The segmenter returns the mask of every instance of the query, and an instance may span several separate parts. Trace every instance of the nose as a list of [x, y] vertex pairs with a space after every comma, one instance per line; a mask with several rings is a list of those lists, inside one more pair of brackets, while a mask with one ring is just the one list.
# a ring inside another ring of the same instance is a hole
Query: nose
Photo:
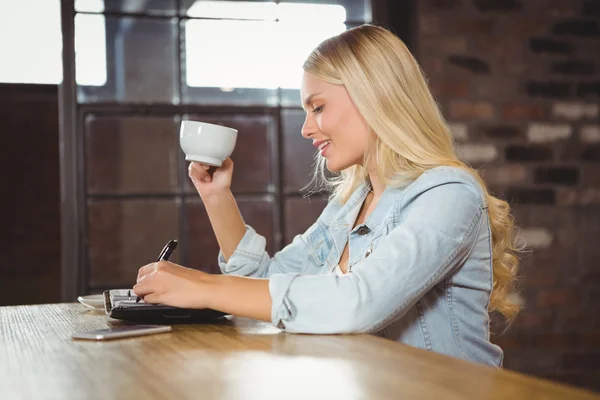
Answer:
[[309, 139], [314, 133], [318, 132], [318, 127], [314, 118], [311, 114], [307, 112], [305, 120], [301, 130], [301, 133], [303, 137]]

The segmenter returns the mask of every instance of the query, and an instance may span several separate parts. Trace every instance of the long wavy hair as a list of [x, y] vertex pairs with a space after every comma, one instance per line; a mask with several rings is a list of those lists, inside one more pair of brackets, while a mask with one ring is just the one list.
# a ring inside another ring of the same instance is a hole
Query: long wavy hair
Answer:
[[368, 180], [367, 166], [374, 157], [379, 179], [388, 186], [397, 187], [405, 185], [414, 180], [427, 170], [439, 166], [451, 166], [466, 170], [476, 178], [485, 193], [492, 235], [493, 271], [493, 284], [488, 311], [498, 311], [510, 323], [520, 308], [515, 283], [519, 260], [517, 256], [519, 249], [515, 241], [513, 221], [508, 203], [491, 195], [478, 172], [458, 159], [452, 135], [429, 88], [420, 66], [402, 41], [390, 31], [374, 25], [362, 25], [325, 40], [309, 55], [303, 66], [304, 71], [326, 82], [344, 86], [373, 133], [372, 150], [366, 154], [362, 165], [353, 165], [333, 177], [325, 175], [325, 160], [317, 153], [313, 179], [318, 181], [319, 187], [331, 191], [331, 198], [345, 203], [353, 191]]

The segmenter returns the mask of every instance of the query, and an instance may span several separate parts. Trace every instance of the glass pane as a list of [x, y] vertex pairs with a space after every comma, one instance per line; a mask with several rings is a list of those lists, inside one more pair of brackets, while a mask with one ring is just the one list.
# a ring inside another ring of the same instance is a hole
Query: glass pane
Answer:
[[178, 135], [178, 120], [174, 117], [143, 117], [101, 116], [91, 115], [86, 118], [85, 130], [86, 164], [86, 180], [88, 194], [154, 194], [177, 193], [179, 185], [177, 173], [179, 148]]
[[317, 20], [311, 23], [310, 29], [306, 29], [306, 22], [296, 21], [291, 20], [289, 21], [282, 21], [277, 24], [278, 29], [277, 34], [278, 41], [276, 51], [276, 63], [272, 65], [273, 69], [272, 73], [277, 79], [277, 85], [282, 88], [289, 89], [299, 89], [302, 75], [302, 65], [311, 52], [316, 47], [324, 40], [330, 37], [338, 34], [346, 30], [345, 24], [341, 22], [328, 22], [325, 20]]
[[[308, 55], [322, 40], [344, 31], [346, 27], [344, 23], [322, 20], [312, 23], [311, 30], [306, 30], [306, 22], [284, 21], [189, 20], [184, 23], [185, 38], [183, 95], [186, 102], [194, 102], [218, 104], [226, 104], [233, 101], [238, 104], [262, 104], [275, 105], [279, 102], [277, 88], [296, 89], [300, 87], [302, 72], [302, 65]], [[295, 93], [286, 96], [285, 104], [299, 104], [295, 98]], [[219, 41], [214, 41], [213, 37], [219, 37]]]
[[274, 21], [277, 17], [277, 6], [275, 2], [266, 0], [250, 1], [225, 1], [219, 0], [215, 1], [203, 0], [182, 0], [181, 9], [181, 15], [196, 18], [240, 19], [245, 20], [269, 20]]
[[189, 20], [185, 25], [186, 53], [186, 81], [189, 86], [202, 87], [238, 88], [277, 88], [277, 79], [272, 73], [272, 66], [277, 60], [273, 50], [277, 48], [277, 23], [268, 21], [207, 20]]
[[119, 13], [140, 14], [157, 15], [174, 16], [176, 13], [176, 7], [175, 0], [148, 0], [144, 1], [136, 0], [75, 0], [75, 10], [78, 12], [101, 13], [106, 12]]
[[0, 7], [0, 52], [1, 56], [0, 82], [14, 83], [59, 84], [62, 80], [62, 61], [61, 56], [62, 42], [60, 12], [60, 0], [31, 0], [29, 1], [4, 1]]
[[[292, 3], [296, 4], [301, 3], [306, 3], [314, 5], [339, 5], [344, 7], [345, 13], [345, 21], [360, 22], [371, 22], [371, 0], [281, 0], [278, 2], [282, 5], [288, 3]], [[313, 13], [312, 16], [317, 15], [317, 13]]]
[[76, 14], [75, 22], [76, 72], [78, 84], [78, 102], [111, 102], [156, 103], [179, 103], [177, 91], [177, 63], [178, 57], [176, 35], [177, 24], [175, 19], [162, 20], [127, 17], [106, 17], [102, 15], [84, 14]]
[[[94, 287], [130, 288], [134, 284], [139, 268], [154, 261], [168, 240], [177, 239], [179, 235], [179, 210], [180, 202], [174, 199], [166, 200], [112, 200], [92, 201], [88, 203], [88, 231], [90, 271], [89, 284]], [[181, 258], [180, 251], [175, 251], [170, 261], [178, 263]]]
[[266, 20], [284, 20], [290, 17], [296, 20], [301, 19], [312, 22], [324, 18], [330, 20], [332, 15], [336, 15], [335, 20], [340, 22], [349, 21], [362, 23], [371, 21], [371, 9], [369, 0], [281, 0], [277, 2], [265, 0], [238, 1], [234, 0], [227, 1], [223, 0], [181, 0], [181, 15], [196, 18], [243, 19]]

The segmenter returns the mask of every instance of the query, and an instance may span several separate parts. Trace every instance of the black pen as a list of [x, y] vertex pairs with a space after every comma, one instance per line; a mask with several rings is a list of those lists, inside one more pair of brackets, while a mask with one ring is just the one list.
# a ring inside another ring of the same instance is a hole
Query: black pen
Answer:
[[[157, 261], [168, 261], [171, 256], [173, 252], [177, 246], [178, 242], [177, 240], [170, 240], [165, 246], [160, 253]], [[138, 303], [141, 299], [138, 295], [135, 302]]]

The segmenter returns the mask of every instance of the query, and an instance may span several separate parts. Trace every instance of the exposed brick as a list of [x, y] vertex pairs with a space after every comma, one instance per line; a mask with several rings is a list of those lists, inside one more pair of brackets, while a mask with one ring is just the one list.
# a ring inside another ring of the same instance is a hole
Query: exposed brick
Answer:
[[579, 213], [578, 218], [578, 225], [582, 231], [600, 231], [600, 208], [594, 205], [589, 206], [579, 207], [578, 208]]
[[536, 206], [534, 207], [529, 207], [528, 211], [529, 221], [532, 226], [550, 227], [559, 228], [571, 228], [576, 229], [579, 225], [579, 217], [577, 214], [577, 208], [560, 208]]
[[584, 37], [591, 37], [600, 36], [600, 25], [597, 20], [575, 19], [571, 19], [565, 21], [559, 22], [554, 25], [552, 29], [552, 33], [559, 35], [570, 35]]
[[483, 35], [490, 35], [495, 32], [499, 23], [497, 18], [491, 16], [478, 18], [479, 17], [467, 16], [455, 16], [452, 18], [445, 18], [442, 22], [442, 31], [447, 35], [464, 35], [468, 36]]
[[562, 331], [571, 330], [575, 327], [582, 330], [585, 329], [591, 329], [599, 327], [599, 325], [590, 314], [588, 310], [580, 306], [575, 305], [571, 307], [562, 308], [558, 313], [557, 320], [557, 328]]
[[449, 128], [453, 136], [456, 140], [460, 140], [463, 141], [468, 139], [468, 128], [466, 124], [462, 123], [449, 123]]
[[541, 105], [533, 104], [508, 104], [503, 107], [502, 112], [503, 117], [509, 119], [536, 119], [541, 118], [545, 115], [544, 109]]
[[505, 32], [510, 32], [510, 36], [514, 38], [521, 38], [522, 43], [526, 43], [526, 38], [537, 36], [548, 35], [548, 22], [541, 18], [533, 18], [529, 15], [523, 13], [521, 14], [515, 14], [503, 19], [504, 23], [502, 27]]
[[461, 53], [467, 51], [467, 41], [465, 37], [436, 37], [434, 38], [421, 40], [420, 46], [421, 46], [423, 52], [436, 55], [436, 57], [442, 54], [446, 54]]
[[577, 97], [584, 98], [593, 98], [600, 97], [600, 81], [596, 81], [594, 82], [582, 82], [577, 85], [576, 93]]
[[475, 74], [486, 74], [490, 72], [490, 68], [487, 62], [484, 61], [479, 58], [470, 56], [453, 55], [448, 57], [449, 63], [463, 68]]
[[440, 23], [439, 19], [435, 16], [431, 15], [421, 15], [419, 18], [419, 30], [422, 34], [429, 35], [435, 35], [441, 33], [440, 27]]
[[579, 195], [576, 189], [572, 188], [560, 187], [556, 189], [556, 204], [560, 206], [573, 206], [578, 204], [578, 199]]
[[600, 188], [600, 164], [587, 163], [579, 167], [581, 168], [582, 174], [582, 186], [587, 187], [595, 187]]
[[583, 0], [582, 15], [587, 16], [593, 15], [600, 16], [600, 1], [596, 0]]
[[586, 118], [597, 118], [599, 114], [599, 110], [600, 108], [598, 104], [594, 103], [577, 102], [571, 101], [573, 102], [556, 102], [553, 104], [552, 111], [554, 116], [564, 118], [576, 120]]
[[566, 75], [592, 75], [596, 72], [596, 68], [594, 62], [585, 61], [571, 60], [569, 61], [553, 63], [551, 70], [554, 73]]
[[458, 155], [460, 159], [468, 163], [485, 163], [493, 161], [497, 156], [498, 152], [495, 146], [490, 144], [459, 144], [456, 149]]
[[474, 0], [474, 4], [480, 11], [485, 12], [490, 12], [498, 11], [502, 12], [511, 11], [516, 11], [522, 8], [521, 2], [514, 0]]
[[518, 80], [507, 76], [505, 77], [499, 77], [495, 75], [479, 75], [476, 82], [473, 82], [473, 97], [484, 99], [493, 99], [499, 103], [503, 99], [511, 100], [521, 95], [520, 89], [521, 90]]
[[566, 305], [572, 305], [577, 304], [580, 298], [579, 293], [574, 289], [570, 289], [562, 288], [560, 289], [548, 289], [540, 290], [537, 296], [537, 305], [542, 308], [549, 307], [554, 307]]
[[548, 327], [553, 325], [555, 318], [554, 313], [542, 313], [537, 310], [533, 311], [526, 310], [518, 315], [514, 323], [515, 327], [526, 328], [533, 328]]
[[582, 189], [580, 196], [580, 204], [583, 205], [600, 204], [600, 189], [598, 188], [584, 188], [586, 189]]
[[557, 184], [574, 185], [578, 183], [579, 177], [579, 171], [577, 168], [567, 167], [545, 167], [541, 168], [536, 168], [534, 175], [534, 182], [540, 184]]
[[587, 161], [600, 162], [600, 145], [598, 144], [591, 144], [586, 146], [585, 146], [581, 155], [581, 157], [583, 161]]
[[577, 333], [562, 333], [554, 332], [536, 333], [532, 335], [532, 343], [534, 347], [549, 348], [558, 348], [569, 349], [584, 348], [588, 346], [594, 346], [600, 342], [600, 331], [595, 332]]
[[453, 9], [461, 7], [464, 5], [464, 0], [428, 0], [424, 3], [428, 3], [429, 6], [435, 8], [447, 10], [448, 9]]
[[439, 76], [444, 70], [444, 65], [442, 60], [436, 57], [430, 57], [424, 56], [421, 62], [422, 69], [426, 72], [428, 76]]
[[563, 365], [565, 369], [576, 370], [600, 370], [600, 351], [594, 352], [589, 352], [566, 354], [563, 359]]
[[493, 139], [501, 139], [499, 140], [508, 139], [514, 139], [524, 137], [524, 133], [522, 129], [516, 126], [512, 125], [489, 125], [485, 126], [479, 125], [476, 129], [479, 135]]
[[556, 40], [548, 38], [531, 38], [529, 46], [532, 51], [536, 53], [564, 54], [571, 54], [574, 50], [574, 45], [570, 43]]
[[535, 373], [537, 375], [545, 373], [554, 373], [561, 360], [560, 354], [553, 353], [544, 350], [532, 349], [525, 347], [518, 350], [507, 350], [505, 353], [505, 363], [504, 367], [509, 370], [516, 370], [522, 373], [529, 374]]
[[571, 94], [572, 84], [568, 82], [537, 82], [533, 81], [528, 83], [526, 90], [529, 96], [533, 97], [554, 98], [568, 98]]
[[586, 125], [581, 127], [579, 136], [581, 140], [586, 143], [600, 143], [600, 125]]
[[454, 80], [437, 79], [437, 80], [431, 82], [431, 89], [434, 94], [443, 98], [451, 99], [456, 98], [464, 98], [468, 96], [470, 91], [470, 84], [468, 81]]
[[549, 205], [555, 204], [556, 200], [556, 195], [553, 189], [530, 188], [516, 187], [511, 187], [506, 190], [505, 197], [510, 203]]
[[528, 129], [527, 136], [530, 141], [536, 143], [541, 143], [552, 142], [569, 138], [572, 134], [573, 130], [572, 126], [564, 124], [531, 124]]
[[484, 177], [486, 181], [495, 184], [514, 184], [525, 183], [528, 179], [528, 170], [522, 164], [504, 164], [506, 165], [490, 167], [485, 169]]
[[552, 149], [548, 147], [532, 145], [513, 145], [505, 147], [505, 157], [507, 161], [517, 161], [521, 162], [532, 161], [547, 161], [552, 160], [553, 156]]
[[[551, 286], [555, 285], [558, 281], [559, 272], [554, 269], [545, 268], [545, 264], [537, 264], [540, 265], [544, 265], [544, 268], [534, 268], [536, 269], [529, 268], [524, 274], [524, 283], [531, 287], [538, 288]], [[538, 254], [540, 250], [536, 250], [536, 254]]]
[[493, 117], [493, 108], [491, 104], [486, 102], [474, 102], [463, 100], [459, 100], [455, 101], [450, 101], [450, 117], [458, 119], [488, 119]]
[[547, 229], [541, 228], [529, 228], [525, 229], [521, 229], [519, 234], [526, 243], [528, 247], [535, 248], [548, 248], [552, 243], [553, 239], [553, 235]]
[[[555, 17], [574, 17], [580, 15], [580, 7], [579, 3], [574, 1], [554, 0], [544, 0], [540, 2], [534, 2], [528, 1], [527, 4], [536, 3], [543, 8], [538, 10], [539, 14]], [[546, 25], [550, 25], [551, 21], [546, 21]], [[552, 20], [556, 20], [555, 18]]]

